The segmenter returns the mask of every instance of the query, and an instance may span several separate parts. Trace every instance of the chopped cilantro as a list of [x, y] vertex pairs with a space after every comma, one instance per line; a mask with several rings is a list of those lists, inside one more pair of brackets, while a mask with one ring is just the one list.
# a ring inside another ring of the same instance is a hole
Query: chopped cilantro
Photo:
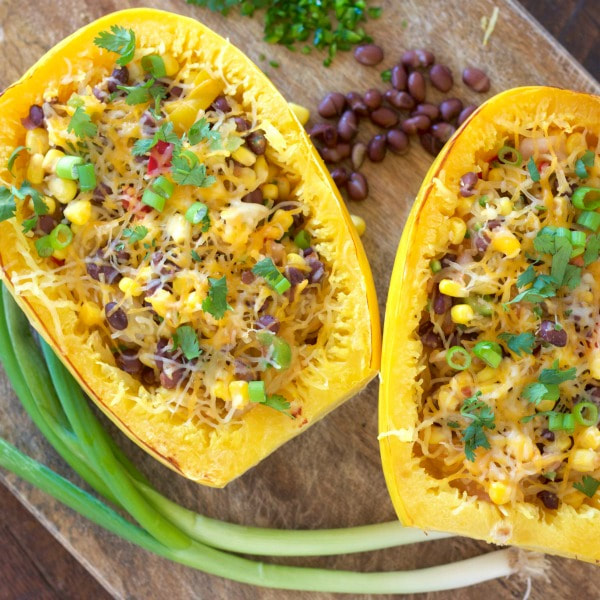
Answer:
[[140, 241], [145, 238], [148, 233], [148, 229], [144, 226], [137, 226], [133, 229], [127, 228], [123, 230], [123, 237], [129, 240], [130, 245]]
[[206, 176], [206, 164], [200, 164], [197, 156], [191, 150], [183, 150], [178, 152], [174, 153], [172, 161], [172, 172], [174, 181], [182, 185], [191, 185], [199, 187], [209, 187], [215, 183], [216, 179], [214, 176]]
[[529, 266], [523, 273], [518, 276], [517, 281], [517, 287], [523, 287], [533, 282], [535, 278], [535, 272], [533, 268], [533, 265], [529, 265]]
[[83, 107], [78, 107], [73, 114], [67, 127], [67, 131], [72, 132], [79, 138], [92, 137], [96, 135], [98, 130], [97, 125], [93, 123], [90, 116], [85, 111]]
[[200, 256], [197, 252], [196, 250], [191, 250], [191, 252], [192, 260], [195, 262], [201, 262], [201, 260], [202, 260]]
[[24, 220], [22, 223], [22, 231], [23, 233], [27, 233], [32, 230], [36, 225], [38, 220], [38, 216], [32, 218]]
[[155, 106], [152, 112], [156, 115], [159, 111], [160, 101], [165, 98], [167, 94], [167, 90], [165, 86], [155, 82], [156, 81], [152, 78], [143, 84], [132, 86], [118, 85], [117, 89], [121, 90], [126, 92], [125, 100], [128, 105], [133, 105], [142, 104], [154, 100]]
[[10, 174], [14, 176], [14, 174], [12, 170], [15, 162], [17, 158], [21, 151], [22, 151], [29, 148], [26, 147], [21, 145], [15, 148], [10, 155], [7, 164], [7, 168]]
[[517, 356], [521, 356], [521, 352], [528, 354], [532, 353], [534, 342], [535, 344], [535, 335], [529, 332], [525, 332], [520, 334], [505, 333], [501, 333], [498, 337], [507, 343], [508, 348], [514, 352]]
[[206, 232], [210, 227], [210, 218], [208, 208], [206, 205], [200, 202], [196, 202], [190, 206], [186, 212], [185, 217], [186, 220], [193, 225], [196, 225], [202, 223], [201, 231]]
[[222, 140], [220, 132], [212, 127], [212, 124], [204, 117], [203, 117], [192, 125], [188, 132], [188, 138], [191, 145], [195, 145], [204, 140], [209, 141], [211, 150], [215, 150], [220, 149]]
[[141, 156], [147, 153], [151, 149], [160, 141], [173, 144], [178, 147], [181, 143], [181, 141], [177, 135], [173, 130], [173, 122], [169, 122], [163, 124], [155, 133], [152, 138], [146, 138], [137, 140], [133, 145], [132, 154], [135, 156]]
[[546, 254], [554, 254], [555, 250], [555, 240], [554, 236], [548, 233], [543, 233], [539, 232], [534, 240], [534, 247], [539, 253]]
[[391, 81], [391, 69], [387, 69], [383, 71], [382, 71], [380, 75], [383, 82], [387, 82]]
[[209, 291], [208, 296], [202, 301], [202, 309], [210, 314], [217, 320], [222, 319], [227, 310], [233, 310], [231, 306], [227, 303], [227, 284], [226, 277], [224, 276], [219, 279], [208, 277], [209, 285]]
[[533, 182], [539, 182], [540, 180], [540, 174], [533, 158], [531, 156], [527, 164], [527, 168], [529, 172], [531, 178]]
[[123, 66], [129, 63], [134, 58], [136, 40], [134, 31], [130, 29], [126, 29], [117, 25], [113, 25], [110, 32], [106, 31], [100, 32], [94, 40], [94, 44], [101, 48], [120, 54], [120, 58], [116, 60], [117, 64]]
[[276, 394], [266, 396], [265, 400], [260, 403], [271, 408], [286, 414], [293, 419], [296, 418], [289, 412], [291, 404], [284, 396]]
[[594, 234], [588, 237], [586, 241], [586, 245], [585, 250], [583, 257], [584, 261], [584, 265], [587, 266], [598, 259], [600, 252], [600, 235]]
[[572, 380], [576, 378], [576, 368], [574, 367], [561, 371], [558, 367], [558, 359], [553, 364], [551, 369], [543, 369], [538, 380], [542, 383], [547, 384], [559, 384], [569, 380]]
[[43, 215], [48, 213], [48, 208], [42, 199], [42, 195], [26, 180], [22, 182], [21, 188], [0, 186], [0, 222], [9, 219], [15, 216], [16, 206], [15, 199], [24, 200], [28, 197], [32, 199], [34, 210], [36, 216]]
[[585, 475], [583, 478], [581, 483], [574, 483], [573, 487], [584, 494], [589, 498], [593, 497], [596, 492], [600, 486], [600, 481], [589, 475]]
[[559, 397], [559, 392], [558, 385], [554, 384], [545, 384], [537, 382], [526, 385], [523, 389], [522, 396], [527, 400], [535, 405], [539, 404], [542, 400], [547, 400], [556, 401]]
[[465, 400], [460, 410], [462, 416], [472, 421], [470, 425], [463, 431], [463, 438], [465, 445], [465, 452], [466, 458], [470, 461], [474, 461], [476, 448], [481, 447], [489, 449], [490, 445], [485, 432], [484, 427], [491, 430], [495, 429], [495, 417], [491, 408], [483, 401], [479, 399], [481, 392], [479, 391]]
[[283, 275], [275, 265], [272, 259], [268, 257], [266, 257], [255, 264], [251, 271], [256, 275], [264, 278], [271, 287], [281, 294], [290, 288], [291, 284], [287, 278]]
[[569, 240], [564, 237], [555, 237], [555, 251], [552, 262], [551, 275], [558, 286], [562, 286], [567, 266], [569, 262], [573, 248]]
[[182, 351], [186, 359], [191, 360], [199, 357], [202, 352], [199, 346], [199, 343], [197, 335], [194, 329], [188, 325], [183, 325], [178, 327], [173, 335], [173, 339], [174, 349], [181, 348]]

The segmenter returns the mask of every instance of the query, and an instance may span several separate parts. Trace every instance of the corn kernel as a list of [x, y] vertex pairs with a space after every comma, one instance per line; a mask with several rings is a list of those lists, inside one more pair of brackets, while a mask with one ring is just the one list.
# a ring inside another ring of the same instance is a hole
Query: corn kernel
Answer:
[[277, 185], [273, 184], [264, 184], [262, 187], [263, 198], [270, 200], [277, 200], [279, 192]]
[[449, 220], [448, 225], [448, 237], [451, 244], [460, 244], [463, 240], [465, 236], [467, 228], [466, 223], [460, 218], [454, 217]]
[[507, 446], [514, 457], [521, 462], [524, 461], [529, 461], [533, 458], [535, 451], [533, 443], [529, 437], [521, 434], [517, 434], [507, 440]]
[[152, 267], [148, 266], [145, 266], [138, 271], [137, 279], [138, 281], [145, 282], [149, 281], [152, 277], [153, 271]]
[[451, 307], [451, 317], [452, 321], [458, 324], [462, 324], [467, 325], [472, 320], [474, 316], [474, 312], [471, 306], [467, 304], [459, 304]]
[[34, 184], [38, 184], [42, 183], [44, 176], [44, 171], [42, 165], [44, 158], [43, 154], [33, 154], [30, 159], [27, 169], [27, 173], [26, 177], [29, 182]]
[[359, 236], [361, 236], [365, 233], [366, 229], [366, 224], [365, 220], [361, 217], [357, 215], [352, 214], [351, 217], [352, 222]]
[[150, 296], [146, 297], [146, 302], [150, 303], [153, 309], [159, 316], [164, 318], [168, 310], [173, 302], [173, 297], [171, 293], [164, 289], [160, 289]]
[[554, 444], [559, 451], [563, 452], [571, 448], [572, 442], [570, 436], [564, 432], [560, 432], [555, 432], [555, 439]]
[[600, 447], [600, 430], [596, 427], [586, 427], [581, 433], [577, 439], [577, 445], [584, 449], [588, 449], [595, 450]]
[[224, 381], [218, 380], [212, 387], [212, 392], [214, 396], [223, 400], [228, 401], [230, 400], [229, 390], [228, 386]]
[[441, 411], [445, 412], [449, 412], [457, 410], [459, 403], [459, 399], [456, 393], [452, 389], [448, 388], [441, 388], [438, 397], [438, 405]]
[[287, 200], [289, 196], [290, 192], [290, 183], [287, 179], [281, 178], [276, 181], [279, 192], [279, 196], [281, 200]]
[[189, 130], [196, 120], [200, 107], [200, 101], [193, 99], [187, 98], [184, 100], [178, 100], [164, 104], [163, 109], [169, 117], [170, 122], [172, 122], [176, 133], [181, 134]]
[[584, 134], [580, 132], [576, 132], [569, 135], [566, 141], [566, 150], [568, 154], [570, 154], [575, 151], [583, 150], [587, 149], [587, 143]]
[[589, 472], [594, 471], [597, 467], [599, 462], [598, 459], [599, 458], [595, 451], [591, 449], [579, 449], [574, 451], [571, 458], [570, 465], [573, 469], [582, 472]]
[[498, 375], [497, 370], [489, 366], [487, 366], [477, 373], [476, 377], [478, 382], [483, 383], [487, 383], [491, 381], [495, 381]]
[[72, 180], [68, 180], [53, 176], [49, 178], [47, 184], [50, 194], [57, 200], [63, 204], [69, 203], [77, 194], [78, 190], [76, 182]]
[[600, 352], [593, 352], [590, 358], [589, 368], [591, 376], [595, 379], [600, 380]]
[[270, 224], [276, 225], [280, 225], [284, 231], [286, 231], [291, 227], [293, 223], [293, 216], [288, 210], [278, 209], [274, 214]]
[[166, 53], [161, 56], [163, 61], [167, 77], [174, 77], [179, 70], [180, 66], [176, 59], [170, 54]]
[[187, 295], [185, 302], [185, 309], [190, 313], [194, 312], [200, 309], [202, 303], [203, 297], [198, 291], [194, 291]]
[[121, 291], [125, 294], [135, 297], [139, 296], [142, 292], [141, 285], [135, 280], [129, 277], [123, 277], [119, 282], [118, 286]]
[[580, 508], [586, 498], [580, 491], [576, 491], [566, 493], [562, 498], [562, 501], [567, 504], [576, 509]]
[[257, 186], [257, 177], [255, 172], [252, 168], [246, 167], [240, 167], [238, 173], [236, 173], [241, 183], [246, 189], [250, 190], [254, 190]]
[[468, 296], [468, 294], [461, 284], [453, 280], [447, 279], [442, 279], [439, 284], [439, 291], [444, 294], [453, 297], [460, 298], [464, 298]]
[[249, 403], [250, 399], [249, 400], [248, 382], [240, 380], [236, 380], [229, 384], [229, 393], [231, 398], [232, 406], [237, 409], [245, 407]]
[[551, 410], [554, 408], [556, 402], [554, 400], [550, 400], [546, 399], [547, 400], [541, 400], [536, 406], [538, 412], [543, 412]]
[[178, 213], [171, 216], [167, 222], [166, 227], [166, 233], [177, 243], [182, 243], [191, 239], [191, 225], [185, 219], [183, 215]]
[[84, 325], [91, 326], [100, 324], [103, 320], [102, 310], [93, 302], [84, 302], [80, 309], [79, 316], [80, 319]]
[[245, 146], [241, 146], [231, 154], [232, 158], [243, 165], [249, 167], [255, 164], [256, 160], [256, 156], [250, 149]]
[[286, 261], [287, 265], [302, 269], [306, 267], [306, 261], [303, 257], [296, 253], [288, 253], [286, 257]]
[[514, 207], [513, 203], [510, 199], [506, 198], [502, 198], [498, 205], [498, 211], [500, 215], [505, 216], [509, 215], [513, 211]]
[[193, 84], [193, 88], [188, 95], [188, 98], [197, 100], [199, 105], [199, 109], [206, 110], [223, 90], [224, 85], [221, 81], [213, 80], [207, 72], [201, 72], [197, 77]]
[[274, 178], [275, 177], [270, 175], [270, 167], [267, 163], [264, 155], [258, 155], [256, 161], [254, 165], [255, 176], [258, 181], [266, 181]]
[[502, 482], [492, 482], [489, 486], [488, 490], [488, 494], [490, 498], [494, 504], [499, 505], [505, 504], [510, 501], [512, 492], [512, 486], [506, 483]]
[[431, 428], [430, 426], [429, 444], [438, 444], [448, 440], [446, 433], [442, 427], [432, 426]]
[[193, 282], [188, 276], [184, 275], [177, 275], [173, 280], [172, 284], [175, 295], [181, 297], [187, 294], [191, 289]]
[[492, 168], [488, 173], [487, 177], [488, 181], [496, 181], [494, 182], [503, 181], [504, 179], [504, 173], [503, 169], [499, 168]]
[[64, 216], [70, 221], [76, 225], [85, 225], [90, 220], [92, 212], [92, 206], [90, 200], [78, 200], [76, 201], [70, 202], [64, 210]]
[[588, 304], [592, 304], [594, 300], [594, 296], [592, 292], [588, 290], [581, 290], [578, 295], [582, 303]]
[[504, 231], [494, 236], [491, 243], [493, 249], [503, 253], [508, 258], [514, 258], [520, 253], [521, 245], [518, 239], [509, 231]]
[[25, 144], [31, 154], [40, 154], [44, 155], [48, 150], [49, 146], [48, 134], [46, 130], [42, 128], [36, 128], [27, 131], [25, 138]]
[[44, 171], [53, 173], [55, 172], [56, 164], [60, 158], [65, 156], [64, 152], [57, 149], [51, 149], [46, 152], [42, 164]]
[[288, 105], [297, 118], [303, 126], [307, 123], [310, 117], [310, 111], [306, 107], [296, 104], [292, 102], [289, 102]]

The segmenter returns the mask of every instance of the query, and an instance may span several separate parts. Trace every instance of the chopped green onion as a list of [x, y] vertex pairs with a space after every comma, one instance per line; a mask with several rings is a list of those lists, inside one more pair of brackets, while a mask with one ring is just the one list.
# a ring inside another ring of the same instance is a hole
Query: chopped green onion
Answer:
[[250, 401], [254, 403], [262, 403], [266, 400], [266, 396], [265, 385], [264, 381], [250, 381], [248, 384], [248, 390]]
[[[600, 207], [600, 188], [596, 188], [583, 186], [576, 189], [572, 197], [572, 202], [575, 208], [588, 211], [593, 211]], [[586, 198], [588, 195], [592, 198], [587, 198], [588, 202], [586, 204]]]
[[[452, 368], [456, 370], [464, 370], [468, 368], [471, 364], [471, 357], [469, 353], [466, 349], [461, 346], [452, 346], [446, 353], [446, 361], [448, 365]], [[459, 355], [461, 359], [462, 364], [455, 361], [454, 359], [455, 355]]]
[[538, 169], [532, 156], [530, 158], [527, 164], [527, 168], [529, 172], [531, 178], [533, 182], [539, 182], [540, 180], [540, 174]]
[[196, 202], [190, 206], [186, 212], [185, 219], [190, 223], [194, 225], [200, 223], [204, 219], [205, 219], [208, 213], [208, 208], [204, 203]]
[[521, 166], [523, 160], [522, 156], [520, 152], [514, 148], [509, 146], [503, 146], [498, 152], [498, 158], [501, 163], [513, 166]]
[[165, 206], [166, 198], [158, 194], [149, 188], [146, 188], [143, 193], [142, 198], [142, 203], [146, 205], [150, 206], [155, 209], [159, 212], [162, 212]]
[[571, 233], [569, 229], [565, 227], [557, 227], [555, 231], [555, 236], [558, 237], [563, 237], [569, 240], [570, 242], [571, 238]]
[[502, 348], [498, 343], [486, 341], [483, 341], [476, 344], [473, 349], [473, 354], [482, 360], [491, 367], [497, 368], [502, 360]]
[[77, 166], [77, 172], [81, 191], [90, 191], [95, 189], [97, 183], [95, 174], [94, 165], [90, 163], [85, 164]]
[[570, 258], [573, 258], [578, 256], [584, 253], [585, 251], [585, 247], [578, 246], [580, 247], [574, 247], [574, 248], [571, 253]]
[[252, 269], [252, 272], [256, 275], [264, 278], [271, 287], [281, 295], [291, 287], [291, 283], [278, 269], [273, 262], [271, 258], [267, 257], [256, 263]]
[[160, 175], [151, 185], [153, 191], [157, 193], [166, 199], [168, 199], [172, 196], [175, 186], [176, 185], [164, 176]]
[[273, 336], [272, 344], [273, 348], [271, 357], [274, 364], [275, 368], [279, 370], [286, 369], [290, 366], [292, 355], [290, 345], [282, 338], [277, 336]]
[[383, 82], [387, 82], [391, 81], [391, 69], [387, 69], [381, 72], [381, 78]]
[[554, 236], [556, 233], [556, 228], [552, 226], [545, 226], [539, 231], [538, 236], [545, 235], [550, 235]]
[[490, 316], [493, 314], [493, 310], [492, 305], [487, 299], [480, 296], [475, 296], [466, 298], [465, 301], [475, 312], [483, 316]]
[[575, 174], [581, 179], [585, 179], [589, 176], [587, 169], [585, 165], [581, 159], [578, 159], [575, 164]]
[[442, 266], [440, 261], [436, 259], [432, 259], [430, 262], [430, 267], [431, 271], [435, 274], [442, 270]]
[[584, 232], [578, 231], [571, 231], [571, 241], [572, 245], [577, 247], [582, 246], [582, 247], [586, 245], [586, 235]]
[[310, 236], [306, 230], [302, 230], [294, 237], [294, 242], [300, 249], [305, 250], [309, 248], [311, 244], [311, 240]]
[[551, 413], [549, 416], [548, 427], [550, 431], [559, 431], [563, 430], [567, 432], [573, 432], [575, 427], [575, 420], [574, 416], [570, 413], [566, 414], [560, 413]]
[[160, 56], [156, 55], [147, 55], [142, 58], [141, 63], [142, 67], [145, 71], [150, 73], [154, 78], [158, 79], [166, 76], [166, 70], [165, 65], [163, 60]]
[[50, 242], [50, 238], [49, 234], [39, 238], [35, 242], [35, 246], [39, 256], [43, 258], [47, 258], [47, 257], [51, 256], [54, 250]]
[[280, 294], [282, 294], [286, 291], [291, 287], [291, 284], [289, 280], [282, 275], [280, 279], [273, 285], [273, 289]]
[[581, 226], [596, 232], [600, 226], [600, 214], [596, 212], [586, 210], [581, 213], [577, 220], [577, 224], [581, 225]]
[[84, 164], [84, 160], [78, 156], [64, 156], [59, 159], [56, 164], [56, 173], [60, 178], [74, 180], [78, 179], [78, 174], [77, 167]]
[[69, 226], [61, 223], [56, 226], [51, 232], [48, 236], [51, 247], [55, 250], [60, 250], [65, 248], [69, 246], [73, 239], [73, 233]]
[[[592, 402], [585, 401], [577, 404], [573, 407], [572, 413], [576, 423], [582, 425], [590, 427], [598, 425], [598, 407]], [[585, 411], [587, 413], [587, 417], [583, 416]]]
[[487, 203], [488, 197], [489, 196], [485, 195], [481, 197], [480, 197], [478, 201], [478, 202], [481, 207], [485, 207]]

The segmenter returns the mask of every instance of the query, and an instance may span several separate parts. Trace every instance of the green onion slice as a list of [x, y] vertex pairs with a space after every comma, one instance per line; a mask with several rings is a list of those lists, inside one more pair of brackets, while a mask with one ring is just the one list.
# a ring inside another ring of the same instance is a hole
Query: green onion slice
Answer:
[[151, 189], [150, 188], [146, 188], [143, 193], [142, 198], [142, 203], [150, 206], [155, 209], [159, 212], [162, 212], [165, 206], [166, 198], [158, 194]]
[[256, 263], [252, 269], [252, 271], [255, 275], [263, 277], [272, 288], [280, 294], [282, 294], [291, 287], [291, 282], [282, 274], [280, 272], [273, 262], [271, 258], [267, 257]]
[[56, 164], [56, 173], [60, 178], [72, 180], [76, 180], [78, 177], [78, 172], [77, 167], [84, 164], [84, 160], [78, 156], [64, 156], [59, 159]]
[[286, 369], [290, 366], [292, 355], [290, 345], [282, 337], [274, 336], [272, 342], [273, 348], [271, 357], [274, 364], [275, 368], [279, 370]]
[[576, 208], [587, 211], [593, 211], [600, 207], [600, 188], [596, 188], [583, 186], [576, 189], [572, 197], [572, 202], [575, 207]]
[[441, 263], [438, 259], [434, 259], [430, 261], [430, 267], [431, 271], [435, 274], [441, 271], [442, 267]]
[[473, 354], [482, 360], [491, 367], [497, 368], [502, 360], [502, 351], [501, 347], [498, 343], [486, 341], [481, 341], [476, 344], [473, 349]]
[[188, 208], [185, 215], [185, 219], [190, 223], [194, 225], [199, 223], [205, 219], [208, 213], [208, 207], [204, 204], [199, 202], [195, 202]]
[[176, 185], [164, 176], [160, 175], [151, 185], [153, 191], [161, 196], [166, 199], [169, 199], [172, 195]]
[[[471, 357], [469, 353], [466, 349], [461, 346], [452, 346], [446, 353], [446, 360], [448, 365], [452, 368], [456, 370], [464, 370], [468, 368], [471, 364]], [[456, 362], [453, 357], [460, 356], [460, 362]]]
[[143, 69], [147, 72], [151, 73], [152, 76], [157, 79], [166, 76], [166, 70], [164, 62], [162, 58], [158, 55], [147, 55], [142, 58], [141, 63]]
[[558, 237], [563, 237], [569, 240], [570, 242], [571, 238], [571, 232], [568, 228], [564, 227], [557, 227], [555, 231], [555, 236]]
[[522, 156], [520, 152], [514, 148], [509, 146], [503, 146], [498, 152], [498, 158], [501, 163], [513, 166], [521, 166], [523, 160]]
[[311, 243], [310, 236], [306, 230], [302, 230], [294, 237], [294, 242], [300, 249], [304, 250], [310, 247]]
[[65, 248], [69, 246], [73, 239], [73, 233], [69, 226], [65, 224], [58, 224], [51, 232], [48, 236], [51, 247], [55, 250], [60, 250]]
[[581, 179], [585, 179], [589, 176], [587, 169], [585, 165], [581, 159], [578, 159], [575, 164], [575, 172], [577, 176]]
[[35, 242], [35, 246], [39, 256], [45, 258], [51, 256], [54, 250], [50, 242], [50, 238], [49, 234], [39, 238]]
[[586, 244], [586, 237], [585, 232], [577, 231], [571, 231], [570, 236], [571, 234], [571, 242], [573, 246], [580, 247], [584, 247]]
[[[596, 426], [598, 422], [598, 408], [594, 403], [587, 401], [576, 404], [573, 408], [572, 413], [576, 423], [582, 425], [590, 427], [592, 426]], [[587, 414], [587, 417], [583, 414]]]
[[563, 430], [567, 432], [573, 432], [575, 427], [575, 420], [574, 416], [570, 413], [566, 414], [560, 413], [551, 413], [549, 416], [548, 427], [550, 431], [559, 431]]
[[577, 219], [577, 223], [582, 226], [595, 232], [597, 231], [600, 226], [600, 214], [594, 211], [590, 211], [584, 210]]
[[527, 168], [529, 172], [531, 178], [533, 182], [539, 182], [540, 180], [540, 174], [536, 164], [532, 156], [530, 158], [527, 164]]
[[254, 403], [264, 403], [266, 399], [265, 385], [264, 381], [250, 381], [248, 384], [248, 390], [250, 401]]
[[90, 163], [85, 164], [77, 166], [77, 172], [81, 191], [90, 191], [95, 189], [97, 183], [95, 174], [94, 165]]

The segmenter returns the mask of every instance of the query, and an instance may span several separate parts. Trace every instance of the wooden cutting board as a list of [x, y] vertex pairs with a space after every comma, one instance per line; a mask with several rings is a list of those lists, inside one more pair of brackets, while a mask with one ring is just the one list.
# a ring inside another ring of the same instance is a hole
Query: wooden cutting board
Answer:
[[[517, 85], [542, 84], [599, 92], [600, 86], [514, 1], [407, 0], [403, 2], [381, 1], [383, 19], [371, 22], [369, 30], [385, 48], [386, 60], [378, 69], [359, 66], [349, 54], [337, 57], [332, 68], [325, 69], [317, 52], [309, 57], [263, 43], [260, 21], [233, 16], [227, 18], [186, 4], [181, 0], [156, 0], [145, 4], [194, 16], [234, 42], [264, 69], [286, 97], [313, 109], [327, 90], [358, 91], [381, 85], [379, 71], [393, 65], [405, 49], [426, 46], [455, 73], [455, 94], [467, 102], [480, 102], [485, 98], [468, 91], [460, 81], [460, 71], [468, 65], [483, 67], [493, 80], [489, 95]], [[185, 480], [155, 462], [108, 425], [115, 438], [162, 492], [183, 505], [213, 517], [251, 525], [293, 528], [341, 527], [395, 519], [381, 472], [377, 440], [377, 382], [373, 382], [366, 390], [223, 490], [206, 489]], [[330, 599], [332, 595], [258, 589], [217, 578], [159, 559], [107, 533], [5, 472], [0, 476], [10, 489], [115, 597], [147, 600], [196, 598], [211, 599]], [[382, 164], [364, 166], [372, 193], [363, 203], [350, 203], [350, 211], [365, 217], [368, 230], [363, 240], [371, 262], [383, 312], [389, 279], [403, 224], [431, 159], [414, 141], [412, 151], [404, 157], [391, 156]], [[48, 0], [44, 2], [4, 0], [0, 4], [0, 89], [5, 87], [59, 40], [90, 21], [116, 9], [142, 5], [135, 1], [99, 0]], [[462, 537], [415, 546], [352, 556], [286, 561], [291, 564], [371, 571], [421, 568], [469, 557], [491, 550], [489, 545]], [[80, 484], [33, 426], [0, 373], [0, 434], [30, 455]], [[531, 598], [598, 597], [595, 566], [552, 557], [548, 582], [535, 582]], [[522, 597], [526, 583], [513, 578], [454, 592], [453, 598], [465, 599]], [[501, 9], [497, 26], [487, 46], [483, 48], [480, 18], [491, 15], [495, 3]], [[268, 59], [279, 61], [279, 70], [268, 66]]]

